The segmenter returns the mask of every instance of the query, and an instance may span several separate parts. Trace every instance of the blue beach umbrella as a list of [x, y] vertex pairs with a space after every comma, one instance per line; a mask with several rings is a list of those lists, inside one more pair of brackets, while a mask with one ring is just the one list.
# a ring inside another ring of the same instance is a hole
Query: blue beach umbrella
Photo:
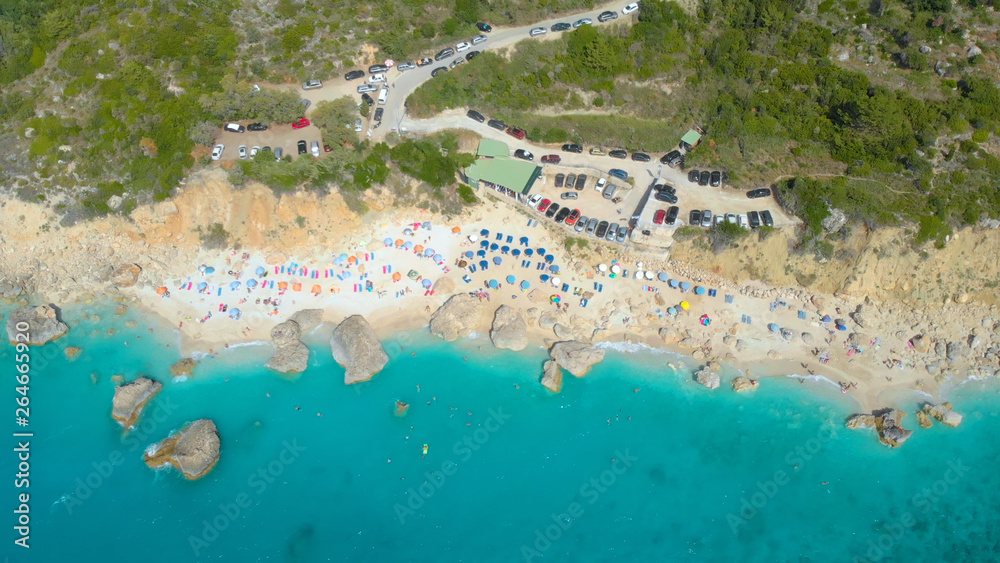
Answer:
[[502, 263], [502, 258], [498, 257], [494, 257], [493, 260], [494, 264], [499, 265]]
[[524, 254], [529, 257], [534, 255], [534, 250], [530, 248], [524, 250]]
[[780, 328], [778, 324], [774, 323], [769, 323], [767, 327], [770, 332], [775, 332], [775, 333], [780, 331]]
[[495, 243], [494, 243], [490, 245], [489, 249], [492, 251], [496, 251], [499, 249], [499, 245]]
[[489, 287], [494, 289], [498, 287], [499, 284], [498, 283], [495, 279], [491, 279], [489, 282]]
[[821, 320], [823, 322], [831, 322], [832, 318], [828, 315], [824, 315]]
[[234, 281], [229, 284], [229, 286], [231, 290], [235, 290], [239, 288], [241, 284], [239, 281]]
[[552, 263], [554, 260], [554, 255], [546, 255], [545, 257], [545, 261], [548, 263]]
[[422, 282], [423, 287], [428, 288], [432, 285], [432, 282], [428, 279], [423, 279]]
[[238, 318], [242, 315], [240, 309], [231, 309], [229, 312], [229, 317], [232, 319]]
[[669, 315], [676, 315], [677, 313], [677, 309], [674, 307], [669, 307], [667, 311]]
[[695, 289], [695, 294], [698, 295], [704, 295], [706, 292], [705, 288], [698, 285]]
[[506, 254], [510, 251], [510, 247], [505, 245], [501, 247], [501, 252], [505, 254]]
[[347, 261], [349, 258], [349, 256], [345, 253], [343, 253], [339, 255], [339, 258], [343, 261]]
[[657, 279], [662, 282], [667, 282], [668, 278], [666, 274], [662, 272], [658, 274]]
[[551, 265], [549, 269], [553, 274], [557, 274], [558, 273], [560, 269], [558, 265]]
[[387, 246], [392, 246], [393, 242], [394, 241], [390, 238], [385, 238], [383, 241], [384, 245]]
[[685, 282], [680, 282], [680, 289], [683, 291], [688, 291], [691, 289], [691, 285], [689, 282], [683, 281]]
[[251, 279], [246, 282], [246, 286], [250, 288], [257, 287], [258, 283], [256, 279]]
[[204, 273], [207, 274], [211, 274], [216, 272], [214, 271], [216, 271], [214, 267], [207, 267]]
[[489, 248], [490, 243], [488, 241], [484, 240], [485, 241], [481, 241], [480, 246], [485, 249], [488, 248]]
[[514, 257], [520, 256], [521, 254], [521, 250], [516, 248], [512, 250], [511, 253]]
[[672, 288], [678, 288], [679, 284], [678, 280], [672, 279], [668, 280], [668, 285]]
[[404, 249], [408, 250], [412, 249], [414, 245], [412, 241], [406, 241], [403, 246], [405, 248]]
[[404, 235], [411, 235], [413, 234], [413, 230], [410, 228], [406, 228], [403, 232]]
[[347, 279], [353, 276], [352, 275], [351, 272], [347, 271], [345, 271], [341, 273], [341, 276], [346, 279]]
[[432, 249], [429, 248], [424, 250], [424, 256], [426, 257], [430, 257], [434, 255], [435, 253], [436, 252]]
[[264, 267], [257, 267], [255, 271], [255, 275], [261, 276], [265, 274], [266, 271]]
[[484, 236], [483, 237], [490, 235], [490, 231], [486, 229], [482, 229], [480, 232], [480, 236]]
[[484, 269], [487, 269], [489, 265], [489, 263], [485, 260], [481, 260], [479, 263], [480, 267]]
[[463, 254], [468, 258], [472, 258], [474, 257], [474, 253], [471, 251], [467, 251]]
[[430, 222], [426, 222], [426, 221], [422, 223], [422, 227], [426, 229], [430, 229], [432, 226]]
[[484, 250], [479, 250], [476, 254], [480, 257], [485, 257], [486, 253], [486, 251]]
[[342, 265], [344, 261], [340, 256], [338, 256], [334, 258], [333, 263], [338, 266]]
[[516, 279], [515, 276], [511, 275], [507, 275], [506, 278], [507, 283], [511, 284], [515, 283]]
[[436, 262], [440, 262], [444, 260], [444, 259], [443, 255], [439, 254], [435, 254], [432, 258], [433, 261]]
[[542, 274], [539, 279], [543, 282], [547, 282], [550, 278], [551, 277], [546, 274]]
[[542, 247], [540, 247], [537, 249], [537, 253], [541, 255], [545, 255], [546, 253], [546, 249]]
[[519, 241], [520, 243], [525, 245], [529, 244], [529, 238], [525, 236], [521, 237], [520, 237]]
[[522, 280], [520, 284], [520, 288], [523, 290], [524, 290], [530, 287], [530, 283], [526, 280]]
[[197, 286], [197, 290], [200, 291], [202, 291], [206, 289], [208, 284], [205, 282], [200, 282]]

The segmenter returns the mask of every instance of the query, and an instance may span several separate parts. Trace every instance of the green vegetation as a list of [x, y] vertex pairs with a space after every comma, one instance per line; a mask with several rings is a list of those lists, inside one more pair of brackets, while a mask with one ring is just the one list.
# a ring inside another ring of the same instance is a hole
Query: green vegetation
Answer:
[[709, 238], [713, 249], [717, 254], [728, 248], [734, 247], [738, 241], [749, 236], [750, 230], [733, 223], [728, 222], [724, 222], [715, 226], [709, 233]]
[[215, 249], [226, 248], [229, 242], [230, 234], [226, 231], [221, 223], [214, 223], [207, 229], [200, 232], [200, 239], [203, 247], [209, 249]]

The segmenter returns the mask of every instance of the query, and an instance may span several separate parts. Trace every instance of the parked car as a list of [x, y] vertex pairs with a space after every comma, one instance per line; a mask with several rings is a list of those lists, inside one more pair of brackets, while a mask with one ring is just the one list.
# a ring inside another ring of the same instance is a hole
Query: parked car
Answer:
[[463, 57], [459, 57], [452, 61], [452, 62], [449, 66], [450, 68], [454, 68], [465, 62], [465, 60]]
[[749, 224], [748, 222], [747, 215], [745, 214], [739, 214], [737, 218], [737, 223], [740, 227], [745, 228], [749, 228]]
[[773, 218], [769, 210], [764, 210], [760, 212], [760, 219], [764, 226], [770, 227], [774, 226]]
[[759, 213], [756, 211], [750, 211], [748, 214], [748, 221], [751, 228], [755, 229], [759, 227], [761, 223]]
[[471, 41], [472, 45], [476, 45], [480, 44], [484, 42], [488, 39], [486, 35], [478, 35], [474, 37], [473, 37]]
[[608, 152], [608, 156], [614, 158], [623, 159], [627, 158], [628, 154], [626, 150], [617, 149], [612, 151]]
[[660, 160], [661, 164], [666, 164], [671, 167], [675, 167], [679, 165], [683, 164], [684, 158], [683, 154], [677, 150], [672, 150], [663, 156]]
[[302, 88], [305, 90], [318, 89], [322, 87], [322, 81], [314, 79], [313, 80], [309, 80], [303, 83]]
[[559, 173], [555, 176], [554, 187], [559, 188], [563, 187], [565, 178], [565, 174], [561, 173]]
[[387, 103], [387, 99], [389, 94], [389, 89], [384, 86], [383, 87], [379, 94], [378, 103], [380, 105], [384, 105]]
[[477, 29], [485, 33], [489, 33], [492, 31], [492, 27], [488, 24], [481, 22], [477, 22], [476, 25]]
[[463, 52], [471, 48], [471, 44], [467, 42], [461, 42], [456, 45], [455, 50], [457, 52]]
[[542, 163], [553, 164], [559, 164], [561, 161], [561, 157], [558, 155], [552, 154], [550, 155], [546, 155], [540, 158]]
[[602, 193], [603, 198], [609, 200], [613, 197], [617, 190], [617, 186], [612, 183], [608, 183], [604, 189]]
[[477, 111], [473, 110], [469, 110], [467, 113], [467, 117], [481, 123], [485, 122], [485, 118], [482, 114]]
[[560, 198], [564, 200], [573, 199], [578, 199], [579, 194], [575, 192], [568, 192], [568, 191], [560, 194]]
[[596, 182], [595, 190], [602, 193], [608, 181], [604, 178], [599, 178], [597, 182]]
[[701, 211], [695, 209], [690, 212], [689, 219], [689, 224], [693, 226], [699, 226], [701, 223]]
[[506, 128], [506, 124], [500, 120], [494, 119], [490, 119], [487, 123], [488, 126], [497, 130], [504, 131]]
[[746, 195], [750, 199], [755, 199], [760, 198], [767, 197], [771, 196], [771, 190], [767, 188], [762, 188], [748, 191]]
[[374, 113], [373, 119], [377, 122], [381, 122], [384, 112], [384, 108], [377, 108]]
[[561, 207], [559, 204], [552, 202], [544, 214], [548, 218], [553, 218], [558, 211]]
[[367, 93], [363, 93], [361, 97], [362, 101], [369, 106], [369, 107], [374, 106], [375, 102], [373, 98]]
[[225, 147], [223, 144], [218, 144], [214, 146], [212, 154], [211, 159], [215, 161], [220, 160], [223, 154]]
[[413, 62], [407, 61], [406, 62], [402, 62], [397, 65], [397, 70], [401, 72], [410, 70], [415, 69], [417, 65]]
[[438, 52], [434, 57], [436, 61], [441, 61], [450, 57], [456, 54], [452, 48], [445, 48]]
[[562, 151], [567, 152], [578, 153], [578, 154], [583, 152], [583, 148], [581, 145], [573, 143], [567, 143], [562, 146]]
[[619, 244], [625, 244], [628, 234], [629, 230], [627, 225], [622, 225], [619, 229], [616, 236], [615, 241]]
[[375, 74], [384, 73], [388, 71], [389, 67], [383, 64], [373, 64], [368, 69], [369, 74]]
[[725, 215], [725, 222], [728, 223], [734, 224], [738, 224], [738, 219], [736, 214], [732, 213], [728, 213], [726, 214]]
[[307, 153], [307, 144], [305, 140], [299, 140], [297, 144], [298, 154], [302, 155]]
[[480, 51], [472, 51], [468, 53], [465, 56], [466, 61], [470, 61], [474, 58], [480, 54]]
[[238, 148], [238, 157], [241, 159], [246, 159], [248, 154], [247, 146], [245, 145], [240, 145]]
[[357, 91], [359, 94], [373, 92], [377, 91], [379, 89], [378, 85], [365, 83], [358, 86]]
[[310, 145], [310, 151], [313, 157], [320, 157], [320, 146], [318, 141], [312, 141]]
[[580, 216], [575, 222], [574, 231], [578, 233], [582, 232], [586, 229], [590, 219], [586, 216]]
[[589, 18], [582, 18], [573, 23], [572, 27], [574, 28], [578, 28], [583, 25], [591, 25], [593, 21]]
[[276, 147], [273, 154], [274, 154], [276, 161], [280, 161], [283, 157], [283, 148], [281, 147]]
[[573, 209], [564, 222], [568, 225], [574, 225], [580, 217], [581, 213], [579, 209]]
[[250, 150], [249, 157], [251, 159], [252, 159], [260, 152], [261, 148], [262, 147], [254, 145]]
[[699, 185], [703, 186], [707, 186], [709, 183], [711, 175], [709, 171], [701, 171], [699, 179]]
[[638, 152], [632, 153], [632, 160], [638, 162], [650, 162], [651, 158], [649, 154]]
[[653, 186], [653, 190], [657, 192], [667, 192], [672, 194], [676, 194], [676, 190], [672, 185], [660, 183]]
[[513, 156], [520, 159], [531, 161], [534, 159], [534, 155], [530, 152], [523, 149], [516, 149]]
[[509, 127], [505, 130], [507, 134], [519, 140], [523, 140], [525, 137], [525, 132], [519, 128], [513, 127]]
[[435, 77], [444, 72], [445, 72], [449, 71], [447, 67], [442, 66], [437, 68], [432, 71], [432, 77]]
[[363, 129], [363, 123], [361, 118], [360, 117], [356, 119], [354, 126], [354, 130], [357, 132], [361, 132]]
[[713, 213], [709, 210], [702, 210], [701, 221], [701, 226], [706, 228], [712, 226], [713, 220]]
[[570, 208], [564, 207], [555, 215], [554, 219], [556, 223], [560, 223], [564, 222], [571, 212]]
[[675, 224], [679, 214], [679, 207], [675, 206], [671, 206], [667, 211], [667, 215], [665, 221], [666, 224], [671, 226]]
[[378, 74], [374, 74], [368, 77], [368, 82], [372, 84], [382, 84], [386, 83], [386, 76], [382, 72]]
[[529, 32], [529, 36], [533, 37], [542, 35], [548, 32], [547, 28], [541, 27], [534, 27], [536, 28], [532, 28]]
[[328, 144], [324, 144], [323, 147], [323, 151], [326, 152], [332, 152], [333, 148]]
[[539, 194], [534, 194], [528, 198], [526, 203], [529, 207], [536, 208], [541, 201], [543, 197]]
[[598, 239], [603, 239], [607, 233], [610, 224], [606, 221], [600, 221], [597, 226], [596, 230], [595, 235]]
[[622, 15], [628, 15], [640, 9], [638, 3], [631, 3], [627, 5], [622, 9]]
[[621, 169], [614, 168], [609, 171], [609, 174], [613, 176], [622, 180], [627, 180], [628, 176], [627, 172]]
[[587, 222], [586, 228], [585, 229], [587, 233], [592, 235], [596, 233], [595, 232], [599, 224], [599, 220], [596, 218], [590, 218]]
[[666, 215], [666, 211], [662, 209], [658, 209], [654, 214], [653, 219], [653, 224], [663, 225]]
[[713, 187], [719, 187], [721, 184], [722, 174], [718, 171], [712, 171], [710, 177], [710, 185]]
[[418, 67], [421, 67], [429, 65], [433, 62], [430, 58], [420, 58], [416, 63]]
[[345, 76], [345, 80], [349, 81], [364, 77], [366, 72], [362, 70], [354, 70], [346, 73]]
[[619, 18], [617, 12], [611, 11], [605, 11], [598, 15], [598, 21], [603, 23], [612, 20]]
[[542, 200], [539, 204], [537, 208], [539, 212], [545, 212], [550, 204], [551, 204], [551, 200], [550, 200], [546, 198]]
[[265, 131], [269, 128], [265, 125], [260, 123], [253, 123], [247, 126], [247, 131]]
[[605, 152], [600, 148], [595, 147], [590, 149], [589, 153], [594, 156], [604, 156]]
[[724, 216], [721, 214], [717, 215], [715, 215], [714, 220], [714, 224], [717, 228], [719, 226], [725, 222]]
[[588, 178], [586, 174], [578, 174], [575, 184], [575, 188], [577, 191], [581, 191], [584, 189], [586, 182]]
[[697, 169], [691, 169], [688, 174], [688, 181], [694, 183], [698, 183], [700, 176], [700, 171]]
[[618, 223], [611, 223], [608, 228], [605, 239], [609, 241], [614, 241], [617, 235], [619, 227]]
[[657, 201], [668, 202], [666, 203], [676, 204], [678, 201], [678, 197], [673, 193], [666, 191], [657, 191], [654, 196]]
[[224, 126], [225, 131], [229, 132], [240, 133], [245, 133], [245, 127], [237, 123], [229, 123]]
[[569, 187], [575, 187], [576, 178], [576, 174], [572, 173], [570, 173], [566, 179], [566, 186]]
[[553, 32], [560, 32], [568, 30], [572, 28], [571, 24], [563, 22], [553, 24], [550, 29]]

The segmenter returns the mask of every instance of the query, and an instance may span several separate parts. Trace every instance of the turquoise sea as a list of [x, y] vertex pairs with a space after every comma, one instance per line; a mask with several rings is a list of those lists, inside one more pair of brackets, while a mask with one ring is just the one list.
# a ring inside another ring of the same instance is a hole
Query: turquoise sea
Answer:
[[[549, 394], [537, 381], [545, 351], [497, 352], [485, 338], [447, 345], [421, 331], [400, 334], [385, 344], [392, 362], [370, 382], [347, 388], [320, 335], [311, 340], [312, 367], [293, 380], [260, 368], [269, 353], [265, 347], [237, 347], [200, 363], [189, 381], [171, 381], [168, 367], [177, 360], [176, 336], [163, 329], [149, 334], [153, 322], [133, 312], [118, 317], [109, 309], [75, 307], [64, 310], [71, 334], [32, 352], [34, 368], [31, 384], [30, 550], [16, 546], [15, 515], [5, 509], [8, 539], [2, 551], [11, 561], [82, 562], [114, 560], [154, 562], [209, 561], [505, 562], [512, 561], [988, 561], [1000, 558], [999, 386], [975, 383], [961, 387], [951, 399], [966, 420], [960, 428], [919, 429], [913, 416], [905, 420], [917, 433], [902, 449], [888, 450], [870, 433], [843, 429], [843, 419], [853, 411], [842, 395], [789, 378], [768, 379], [755, 394], [737, 395], [726, 387], [710, 393], [690, 380], [690, 370], [671, 370], [683, 358], [653, 351], [612, 351], [585, 379], [566, 377], [562, 394]], [[190, 483], [173, 471], [152, 471], [141, 460], [143, 448], [202, 416], [215, 420], [222, 438], [221, 460], [207, 477]], [[114, 374], [153, 376], [166, 386], [127, 439], [110, 416]], [[5, 507], [16, 507], [14, 437], [9, 437], [3, 460]], [[13, 420], [16, 391], [12, 374], [2, 392]], [[83, 348], [80, 358], [69, 362], [61, 351], [68, 345]], [[405, 418], [393, 415], [397, 399], [411, 403]], [[13, 349], [7, 345], [0, 357], [13, 374]]]

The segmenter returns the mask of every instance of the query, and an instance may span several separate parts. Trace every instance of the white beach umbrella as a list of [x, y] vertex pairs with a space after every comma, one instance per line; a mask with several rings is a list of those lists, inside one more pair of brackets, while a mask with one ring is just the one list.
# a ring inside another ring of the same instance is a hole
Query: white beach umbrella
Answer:
[[644, 264], [642, 261], [640, 261], [636, 263], [637, 268], [642, 269]]
[[607, 265], [602, 263], [598, 267], [599, 271], [603, 272], [607, 271], [608, 268]]
[[643, 277], [643, 272], [640, 270], [635, 272], [634, 277], [636, 279], [642, 279]]
[[648, 280], [653, 280], [654, 278], [654, 273], [651, 271], [646, 271], [645, 274], [645, 278]]
[[611, 267], [611, 272], [617, 274], [621, 272], [621, 267], [616, 264]]
[[470, 242], [474, 243], [478, 241], [478, 236], [476, 235], [469, 235], [468, 238]]
[[553, 285], [557, 287], [561, 285], [561, 279], [557, 277], [554, 277], [550, 280]]

